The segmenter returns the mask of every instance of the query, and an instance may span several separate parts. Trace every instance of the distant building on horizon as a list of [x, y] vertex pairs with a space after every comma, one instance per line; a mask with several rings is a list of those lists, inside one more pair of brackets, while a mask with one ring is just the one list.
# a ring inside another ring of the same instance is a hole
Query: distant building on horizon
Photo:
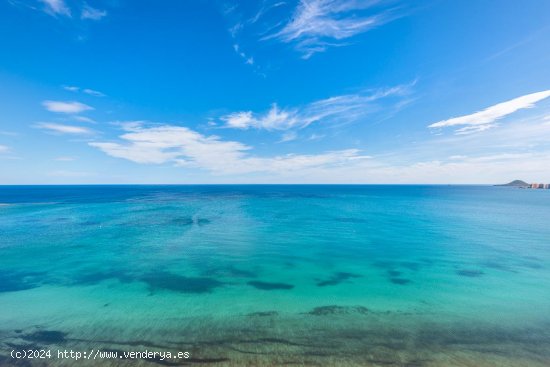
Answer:
[[538, 183], [530, 183], [528, 187], [532, 189], [550, 189], [550, 184]]

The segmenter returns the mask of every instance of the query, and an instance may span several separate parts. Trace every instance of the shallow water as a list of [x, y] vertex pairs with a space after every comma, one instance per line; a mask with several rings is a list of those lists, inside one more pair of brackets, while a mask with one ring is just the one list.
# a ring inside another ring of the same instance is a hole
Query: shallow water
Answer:
[[[20, 348], [129, 351], [189, 351], [192, 358], [176, 360], [128, 359], [79, 360], [77, 365], [210, 365], [455, 366], [548, 366], [550, 356], [550, 191], [480, 186], [92, 186], [0, 187], [0, 218], [0, 364], [16, 365], [8, 352]], [[19, 360], [17, 365], [76, 365], [72, 360], [52, 358], [44, 360]]]

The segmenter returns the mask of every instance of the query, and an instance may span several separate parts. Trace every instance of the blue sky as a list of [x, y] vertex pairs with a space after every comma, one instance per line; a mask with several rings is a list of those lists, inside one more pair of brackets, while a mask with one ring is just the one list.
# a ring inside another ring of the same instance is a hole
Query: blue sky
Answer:
[[0, 0], [0, 184], [113, 183], [498, 183], [516, 179], [550, 182], [550, 2], [534, 0], [401, 2], [396, 0], [221, 1], [59, 0]]

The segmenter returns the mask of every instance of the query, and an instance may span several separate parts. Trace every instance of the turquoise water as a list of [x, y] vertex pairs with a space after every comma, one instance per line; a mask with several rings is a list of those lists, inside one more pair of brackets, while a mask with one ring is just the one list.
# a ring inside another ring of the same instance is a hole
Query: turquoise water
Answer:
[[[180, 365], [189, 364], [237, 366], [305, 365], [357, 366], [546, 366], [550, 364], [550, 190], [524, 190], [515, 188], [482, 186], [331, 186], [319, 185], [245, 186], [0, 186], [0, 364], [16, 364], [8, 355], [13, 348], [34, 348], [133, 351], [150, 350], [189, 351], [192, 358], [168, 362], [159, 360], [79, 361], [77, 365]], [[47, 360], [24, 360], [27, 365], [75, 365], [67, 361], [54, 358]]]

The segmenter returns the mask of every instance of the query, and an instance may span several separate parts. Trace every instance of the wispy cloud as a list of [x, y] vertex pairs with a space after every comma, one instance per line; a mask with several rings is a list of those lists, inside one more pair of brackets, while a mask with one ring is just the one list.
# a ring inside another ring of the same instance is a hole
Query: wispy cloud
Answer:
[[38, 0], [44, 4], [44, 10], [48, 13], [54, 15], [60, 15], [64, 16], [71, 17], [71, 12], [64, 0]]
[[298, 138], [298, 134], [294, 131], [290, 131], [283, 134], [279, 142], [287, 142], [295, 140]]
[[90, 118], [83, 116], [70, 116], [70, 119], [81, 122], [92, 123], [96, 123], [96, 121]]
[[384, 2], [380, 0], [301, 0], [296, 8], [292, 17], [283, 27], [274, 33], [267, 35], [262, 39], [277, 39], [286, 43], [294, 43], [297, 49], [303, 53], [303, 58], [308, 58], [318, 52], [322, 52], [332, 46], [342, 45], [342, 41], [375, 28], [396, 18], [395, 13], [390, 10], [372, 9]]
[[77, 86], [63, 86], [63, 89], [73, 92], [78, 92], [80, 91], [86, 94], [98, 97], [103, 97], [106, 95], [105, 94], [99, 91], [87, 88], [81, 88]]
[[70, 114], [75, 114], [83, 112], [89, 110], [93, 110], [93, 107], [87, 105], [79, 102], [73, 101], [52, 101], [46, 100], [42, 104], [48, 111], [52, 112]]
[[84, 4], [81, 14], [81, 19], [98, 20], [99, 20], [107, 15], [107, 11], [98, 9], [92, 7], [87, 4]]
[[18, 133], [11, 131], [1, 131], [0, 129], [0, 135], [9, 136], [15, 136], [19, 135]]
[[[145, 164], [171, 164], [177, 167], [190, 169], [195, 168], [206, 170], [215, 175], [224, 175], [231, 177], [230, 182], [238, 181], [250, 182], [247, 176], [258, 182], [275, 182], [382, 183], [392, 182], [397, 183], [498, 183], [520, 177], [528, 180], [538, 177], [550, 163], [550, 150], [543, 150], [535, 152], [517, 151], [508, 151], [480, 152], [469, 151], [469, 155], [459, 154], [423, 159], [416, 153], [401, 152], [396, 157], [369, 156], [356, 149], [347, 149], [310, 154], [289, 154], [270, 156], [258, 156], [253, 153], [253, 148], [239, 142], [223, 140], [215, 136], [206, 136], [187, 128], [173, 125], [151, 125], [140, 123], [123, 125], [124, 133], [114, 142], [93, 142], [88, 144], [111, 156]], [[453, 141], [438, 140], [433, 142], [434, 146], [446, 145], [446, 148], [457, 150], [464, 148], [466, 139], [476, 138], [471, 136], [459, 137], [455, 136]]]
[[454, 131], [457, 134], [467, 134], [487, 130], [498, 125], [495, 122], [521, 109], [526, 109], [534, 107], [537, 102], [550, 97], [550, 90], [546, 90], [539, 92], [533, 93], [518, 97], [511, 100], [494, 105], [472, 114], [452, 118], [434, 123], [428, 126], [430, 128], [440, 128], [467, 125]]
[[67, 85], [63, 86], [63, 88], [64, 89], [68, 91], [75, 92], [79, 91], [80, 88], [76, 86], [70, 86]]
[[[83, 21], [90, 20], [98, 21], [108, 15], [107, 11], [102, 9], [98, 9], [91, 6], [86, 2], [82, 0], [35, 0], [31, 1], [27, 0], [8, 0], [12, 5], [21, 6], [37, 11], [44, 12], [55, 17], [61, 17], [72, 18], [75, 22], [79, 19]], [[74, 18], [72, 14], [76, 15]]]
[[4, 153], [9, 151], [9, 147], [4, 145], [0, 145], [0, 153]]
[[385, 97], [405, 95], [409, 92], [410, 86], [404, 85], [391, 88], [383, 89], [373, 92], [343, 95], [332, 97], [314, 102], [300, 108], [280, 108], [277, 104], [273, 104], [267, 112], [263, 113], [255, 113], [251, 111], [240, 111], [228, 114], [221, 117], [226, 127], [240, 129], [247, 129], [252, 128], [270, 130], [287, 130], [295, 128], [299, 129], [306, 127], [315, 122], [323, 121], [342, 122], [347, 122], [356, 120], [375, 110], [374, 102]]
[[241, 50], [239, 45], [238, 44], [234, 44], [233, 47], [235, 51], [245, 62], [245, 64], [252, 65], [254, 64], [254, 59], [252, 56], [248, 56], [242, 51]]
[[82, 134], [93, 134], [93, 131], [91, 129], [84, 127], [69, 125], [53, 123], [43, 122], [44, 123], [39, 123], [35, 125], [38, 128], [47, 130], [51, 132], [63, 134], [71, 134], [75, 135]]
[[105, 94], [99, 91], [91, 89], [86, 88], [82, 90], [82, 92], [90, 95], [100, 97], [104, 97], [105, 95]]
[[371, 158], [360, 154], [359, 150], [351, 149], [307, 155], [301, 154], [292, 154], [269, 157], [258, 157], [251, 154], [252, 147], [235, 141], [225, 141], [215, 136], [205, 136], [188, 128], [171, 125], [145, 126], [139, 122], [122, 126], [126, 133], [121, 135], [119, 142], [90, 142], [90, 146], [98, 148], [110, 156], [126, 159], [137, 163], [148, 164], [156, 164], [171, 163], [177, 166], [201, 168], [217, 174], [238, 174], [260, 172], [281, 173], [321, 167], [337, 166], [351, 162]]

